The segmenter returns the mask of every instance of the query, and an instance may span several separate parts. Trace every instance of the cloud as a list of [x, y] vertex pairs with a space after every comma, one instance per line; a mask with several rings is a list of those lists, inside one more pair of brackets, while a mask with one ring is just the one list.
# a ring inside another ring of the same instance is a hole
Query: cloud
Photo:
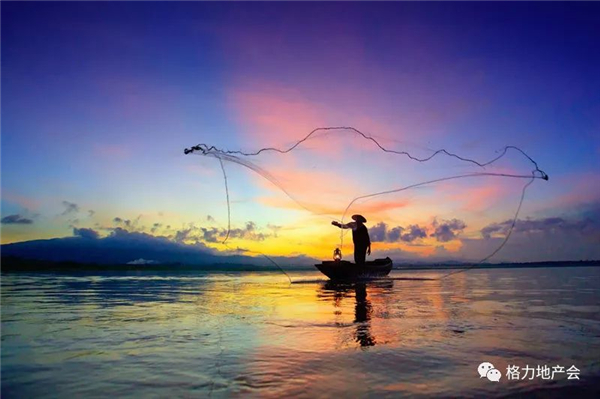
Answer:
[[370, 228], [369, 227], [369, 232], [370, 238], [372, 242], [382, 242], [386, 241], [386, 238], [387, 226], [385, 223], [381, 222], [375, 225]]
[[249, 85], [245, 83], [244, 87], [236, 86], [229, 96], [230, 103], [238, 117], [247, 128], [247, 133], [253, 142], [264, 145], [268, 145], [274, 142], [281, 144], [294, 141], [310, 132], [314, 127], [322, 125], [324, 120], [324, 110], [320, 109], [319, 105], [304, 99], [296, 90], [285, 88], [267, 81], [259, 81]]
[[[355, 180], [326, 169], [301, 168], [295, 165], [287, 165], [281, 163], [272, 166], [268, 172], [275, 181], [268, 181], [257, 175], [257, 183], [266, 189], [276, 192], [276, 196], [263, 197], [258, 200], [268, 206], [292, 209], [297, 209], [299, 204], [306, 209], [310, 209], [313, 213], [328, 214], [336, 214], [342, 207], [347, 205], [347, 199], [352, 198], [359, 188]], [[286, 162], [294, 163], [294, 157], [286, 158]], [[281, 190], [285, 190], [288, 198], [281, 196]], [[364, 206], [363, 212], [368, 212], [367, 207]]]
[[231, 229], [230, 233], [230, 237], [235, 238], [241, 238], [249, 240], [258, 241], [262, 241], [268, 236], [263, 233], [256, 233], [256, 227], [255, 223], [250, 221], [246, 223], [245, 229], [236, 228], [238, 229]]
[[220, 235], [220, 231], [217, 229], [213, 227], [214, 228], [201, 228], [203, 241], [211, 243], [215, 243], [219, 240], [216, 238]]
[[400, 237], [402, 241], [409, 242], [413, 242], [414, 240], [427, 237], [427, 230], [424, 228], [420, 227], [417, 225], [410, 225], [405, 229], [405, 231], [407, 230], [408, 232], [404, 234]]
[[[255, 241], [262, 241], [271, 236], [276, 236], [276, 233], [270, 234], [265, 234], [258, 231], [255, 223], [249, 220], [244, 228], [232, 228], [229, 233], [229, 238], [236, 238]], [[200, 230], [202, 234], [202, 240], [206, 242], [215, 243], [224, 240], [227, 235], [227, 229], [221, 228], [221, 229], [213, 227], [207, 228], [202, 227]], [[273, 226], [270, 227], [272, 230]]]
[[151, 229], [150, 228], [151, 233], [155, 233], [158, 229], [162, 227], [162, 224], [160, 223], [154, 223]]
[[[480, 180], [466, 180], [462, 182], [444, 182], [436, 185], [435, 191], [445, 198], [447, 204], [451, 204], [459, 209], [471, 212], [480, 212], [488, 210], [515, 194], [519, 187], [513, 183], [513, 179], [499, 180], [492, 177], [487, 177]], [[509, 173], [518, 174], [517, 170], [510, 169], [494, 165], [493, 172], [500, 173]]]
[[79, 207], [77, 204], [67, 201], [62, 201], [62, 205], [66, 208], [65, 209], [61, 215], [66, 215], [79, 212]]
[[[534, 219], [530, 218], [517, 220], [511, 235], [504, 248], [494, 257], [493, 261], [517, 261], [521, 262], [538, 261], [582, 260], [600, 259], [600, 211], [586, 210], [577, 215], [569, 216], [557, 216]], [[487, 256], [499, 247], [509, 231], [513, 221], [507, 220], [501, 222], [491, 223], [480, 230], [481, 238], [462, 239], [464, 246], [462, 252], [470, 259], [483, 258]]]
[[387, 241], [392, 242], [400, 241], [399, 240], [403, 229], [401, 226], [397, 226], [390, 229], [387, 233]]
[[506, 221], [501, 223], [493, 223], [488, 225], [481, 229], [481, 233], [482, 237], [486, 239], [490, 239], [495, 233], [502, 233], [506, 235], [512, 222], [510, 219]]
[[33, 220], [28, 218], [22, 217], [22, 216], [18, 214], [14, 214], [12, 215], [8, 215], [1, 219], [1, 223], [4, 224], [32, 224]]
[[[516, 261], [520, 262], [600, 259], [600, 202], [588, 204], [580, 204], [579, 208], [568, 214], [538, 218], [528, 218], [516, 220], [512, 234], [506, 244], [498, 254], [491, 261]], [[481, 236], [477, 238], [462, 238], [463, 247], [461, 251], [465, 258], [471, 260], [477, 260], [485, 258], [497, 249], [503, 242], [511, 227], [514, 220], [510, 219], [500, 222], [491, 223], [484, 227], [480, 231]]]
[[92, 229], [88, 228], [74, 228], [73, 230], [73, 234], [82, 238], [89, 239], [97, 239], [100, 237], [99, 236], [98, 232]]
[[142, 215], [137, 216], [133, 221], [129, 219], [125, 219], [120, 217], [114, 217], [113, 219], [113, 223], [126, 229], [130, 231], [139, 231], [144, 229], [145, 228], [139, 226], [139, 222], [142, 216]]
[[[599, 220], [592, 217], [588, 217], [578, 220], [568, 220], [562, 217], [550, 217], [541, 219], [534, 219], [516, 220], [513, 232], [517, 233], [532, 234], [570, 233], [589, 235], [599, 234], [600, 230], [600, 225]], [[514, 220], [507, 220], [502, 222], [490, 224], [481, 229], [481, 234], [484, 239], [489, 239], [496, 235], [500, 235], [504, 236], [508, 233]]]
[[270, 224], [267, 224], [266, 227], [274, 232], [275, 236], [276, 236], [278, 231], [282, 229], [282, 226]]
[[439, 222], [435, 219], [432, 225], [435, 230], [429, 237], [435, 237], [438, 241], [443, 242], [447, 242], [455, 238], [466, 228], [466, 224], [463, 221], [456, 219]]
[[192, 228], [188, 228], [188, 229], [177, 231], [174, 238], [175, 242], [182, 243], [186, 240], [190, 238], [190, 234], [192, 233]]
[[[228, 238], [236, 238], [255, 241], [262, 241], [271, 236], [276, 237], [276, 231], [280, 228], [279, 226], [267, 225], [268, 228], [274, 231], [273, 234], [266, 234], [258, 231], [255, 223], [251, 221], [246, 223], [245, 228], [234, 228], [230, 229], [229, 236]], [[224, 240], [227, 235], [227, 229], [211, 227], [210, 228], [202, 227], [198, 229], [200, 232], [200, 241], [203, 241], [211, 243], [216, 243]]]
[[412, 242], [418, 239], [427, 237], [427, 229], [416, 225], [410, 225], [407, 227], [398, 226], [391, 228], [382, 221], [369, 229], [369, 233], [372, 241], [375, 242]]

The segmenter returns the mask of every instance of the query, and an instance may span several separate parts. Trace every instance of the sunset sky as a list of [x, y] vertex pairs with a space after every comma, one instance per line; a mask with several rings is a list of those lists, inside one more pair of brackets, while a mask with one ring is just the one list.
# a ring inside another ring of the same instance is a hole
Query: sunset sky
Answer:
[[[529, 189], [509, 243], [494, 259], [500, 261], [600, 259], [600, 68], [598, 3], [310, 3], [108, 2], [24, 3], [2, 2], [2, 193], [2, 243], [81, 235], [97, 239], [125, 232], [144, 237], [155, 236], [221, 253], [239, 248], [280, 256], [304, 255], [327, 259], [340, 243], [340, 231], [331, 225], [354, 197], [450, 176], [481, 172], [530, 175], [534, 165], [516, 150], [486, 169], [441, 155], [424, 164], [383, 152], [348, 129], [321, 133], [284, 156], [268, 153], [246, 158], [281, 182], [279, 187], [241, 165], [225, 163], [230, 193], [232, 230], [227, 247], [221, 244], [227, 225], [225, 186], [217, 158], [183, 154], [183, 149], [203, 142], [225, 150], [255, 151], [263, 147], [288, 148], [318, 126], [351, 126], [377, 139], [383, 146], [424, 158], [441, 149], [484, 163], [508, 145], [521, 147], [550, 177], [549, 181], [535, 180]], [[479, 177], [439, 183], [355, 203], [348, 213], [363, 213], [371, 233], [374, 257], [389, 255], [399, 259], [482, 259], [500, 245], [513, 219], [526, 179]], [[302, 209], [281, 188], [311, 211]], [[344, 255], [352, 253], [346, 237]]]

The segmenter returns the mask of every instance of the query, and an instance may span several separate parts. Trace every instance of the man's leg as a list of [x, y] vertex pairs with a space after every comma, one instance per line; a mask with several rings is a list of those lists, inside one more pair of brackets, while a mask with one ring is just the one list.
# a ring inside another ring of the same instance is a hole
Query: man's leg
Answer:
[[361, 246], [355, 246], [354, 249], [354, 259], [356, 264], [364, 264], [366, 259], [366, 253], [367, 247]]

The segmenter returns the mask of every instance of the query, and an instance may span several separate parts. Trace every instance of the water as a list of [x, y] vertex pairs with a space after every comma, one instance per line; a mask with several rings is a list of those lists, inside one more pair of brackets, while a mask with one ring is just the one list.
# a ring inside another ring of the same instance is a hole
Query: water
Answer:
[[[249, 397], [300, 397], [499, 396], [520, 394], [591, 395], [600, 391], [600, 268], [476, 269], [441, 280], [388, 280], [355, 285], [333, 285], [314, 272], [292, 274], [292, 285], [279, 273], [216, 273], [40, 274], [2, 274], [2, 397]], [[566, 372], [551, 379], [507, 380], [507, 365], [578, 367], [580, 380], [568, 380]], [[499, 383], [480, 378], [476, 368], [482, 361], [490, 362], [503, 373]], [[393, 277], [438, 277], [441, 272], [394, 272]]]

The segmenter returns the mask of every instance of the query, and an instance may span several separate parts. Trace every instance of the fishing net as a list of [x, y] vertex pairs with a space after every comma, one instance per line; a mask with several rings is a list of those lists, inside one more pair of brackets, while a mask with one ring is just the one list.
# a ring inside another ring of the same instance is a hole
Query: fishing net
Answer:
[[[536, 180], [548, 180], [548, 176], [526, 152], [515, 146], [507, 146], [490, 152], [487, 157], [480, 159], [442, 148], [434, 148], [367, 133], [351, 127], [324, 127], [315, 129], [296, 141], [278, 146], [242, 149], [219, 148], [206, 142], [185, 149], [184, 153], [214, 159], [222, 172], [225, 198], [225, 222], [215, 236], [227, 249], [262, 255], [277, 265], [269, 255], [294, 255], [307, 254], [313, 257], [329, 256], [336, 246], [349, 254], [347, 230], [338, 230], [330, 225], [331, 220], [347, 223], [353, 213], [362, 214], [367, 218], [373, 249], [378, 255], [407, 259], [427, 259], [462, 258], [466, 261], [485, 262], [497, 255], [508, 242], [522, 207], [528, 187]], [[261, 218], [271, 230], [271, 234], [259, 233], [252, 221], [243, 229], [232, 226], [255, 217]], [[233, 180], [244, 184], [239, 190], [231, 185]], [[468, 251], [471, 259], [463, 258]]]

